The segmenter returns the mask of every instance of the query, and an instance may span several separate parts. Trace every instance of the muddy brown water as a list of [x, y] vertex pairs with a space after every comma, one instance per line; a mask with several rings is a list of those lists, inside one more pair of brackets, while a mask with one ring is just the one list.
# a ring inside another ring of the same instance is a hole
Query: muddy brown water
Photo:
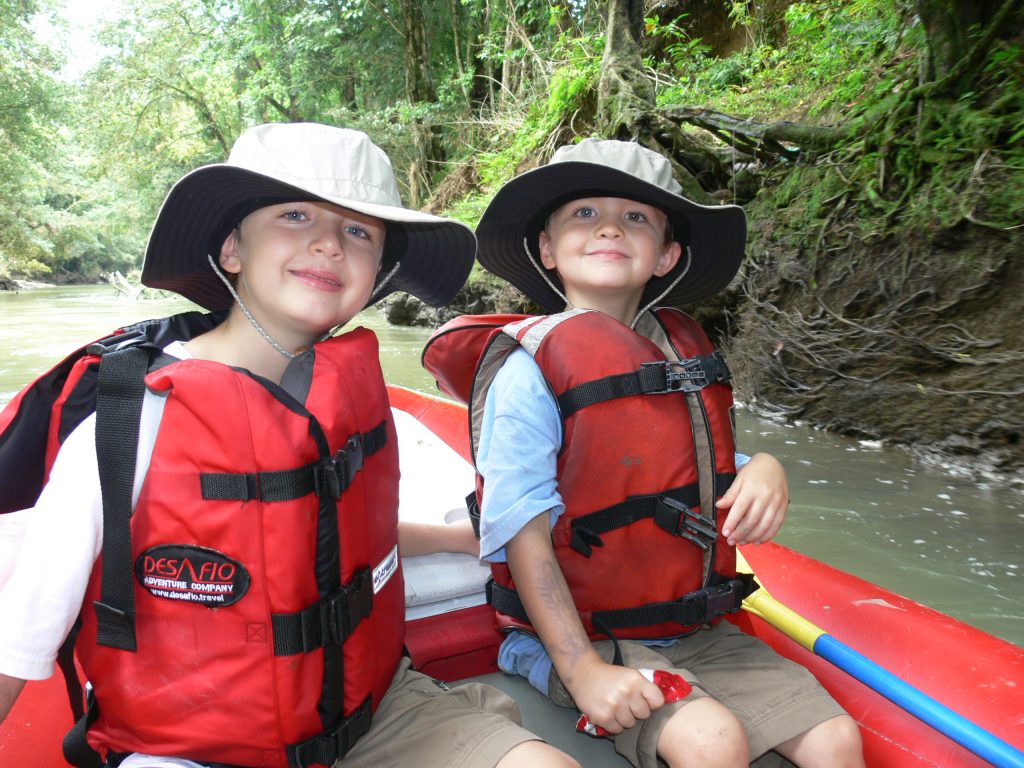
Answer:
[[[908, 455], [881, 446], [756, 417], [740, 409], [738, 420], [740, 449], [747, 452], [770, 451], [784, 462], [790, 477], [792, 505], [778, 542], [925, 604], [1024, 647], [1024, 603], [1017, 593], [1024, 578], [1024, 494], [995, 484], [979, 484], [915, 462]], [[0, 404], [4, 404], [25, 384], [71, 350], [128, 322], [179, 312], [192, 306], [180, 299], [129, 301], [106, 286], [80, 286], [0, 292]], [[373, 329], [380, 339], [382, 364], [388, 381], [424, 391], [436, 392], [432, 378], [419, 366], [419, 354], [430, 330], [389, 326], [374, 309], [361, 314], [358, 322]]]

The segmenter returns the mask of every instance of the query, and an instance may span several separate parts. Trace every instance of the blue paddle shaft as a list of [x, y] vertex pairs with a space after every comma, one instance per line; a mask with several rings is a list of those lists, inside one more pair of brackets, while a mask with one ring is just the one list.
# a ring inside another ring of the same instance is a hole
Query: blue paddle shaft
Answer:
[[936, 701], [841, 642], [824, 633], [815, 641], [813, 652], [830, 662], [892, 701], [902, 708], [998, 768], [1024, 768], [1024, 753]]

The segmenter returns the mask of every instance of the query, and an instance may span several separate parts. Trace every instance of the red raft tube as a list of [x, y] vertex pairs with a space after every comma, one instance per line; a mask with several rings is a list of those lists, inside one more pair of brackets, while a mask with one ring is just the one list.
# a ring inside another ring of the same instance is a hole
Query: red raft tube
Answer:
[[[769, 544], [740, 550], [764, 589], [762, 602], [730, 618], [740, 627], [809, 669], [861, 726], [866, 762], [873, 768], [971, 768], [988, 765], [1024, 767], [1024, 650], [921, 605], [779, 545]], [[433, 676], [454, 682], [478, 676], [515, 694], [527, 725], [589, 766], [627, 766], [606, 741], [574, 733], [575, 713], [560, 711], [537, 692], [496, 671], [496, 651], [501, 642], [482, 594], [488, 571], [469, 555], [444, 554], [406, 559], [407, 645], [416, 667]], [[450, 401], [399, 387], [390, 387], [403, 465], [401, 512], [404, 519], [450, 523], [464, 514], [464, 498], [473, 488], [465, 408]], [[47, 680], [30, 682], [0, 729], [0, 768], [67, 768], [59, 746], [72, 721], [63, 681], [59, 672]], [[914, 707], [887, 689], [855, 665], [847, 672], [833, 662], [848, 663], [848, 656], [872, 672], [876, 667], [943, 715], [948, 711], [982, 733], [980, 744], [941, 721], [928, 724], [929, 712], [907, 712]], [[772, 612], [780, 605], [813, 627], [795, 630]], [[0, 520], [0, 544], [8, 520]]]

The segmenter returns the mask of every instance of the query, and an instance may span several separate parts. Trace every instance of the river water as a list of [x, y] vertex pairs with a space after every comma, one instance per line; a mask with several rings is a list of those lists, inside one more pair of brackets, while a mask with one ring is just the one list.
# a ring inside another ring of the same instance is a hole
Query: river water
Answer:
[[[1018, 594], [1024, 580], [1024, 494], [992, 484], [977, 484], [916, 463], [905, 454], [873, 444], [759, 418], [741, 410], [738, 419], [740, 449], [746, 452], [770, 451], [784, 463], [789, 474], [792, 501], [787, 522], [777, 539], [780, 543], [925, 604], [1024, 647], [1024, 603]], [[73, 349], [126, 323], [193, 308], [181, 298], [131, 302], [104, 285], [0, 292], [0, 405], [6, 403], [22, 386]], [[432, 379], [419, 365], [419, 354], [430, 330], [390, 326], [372, 309], [361, 314], [358, 322], [373, 329], [380, 337], [382, 364], [388, 381], [424, 391], [437, 392]]]

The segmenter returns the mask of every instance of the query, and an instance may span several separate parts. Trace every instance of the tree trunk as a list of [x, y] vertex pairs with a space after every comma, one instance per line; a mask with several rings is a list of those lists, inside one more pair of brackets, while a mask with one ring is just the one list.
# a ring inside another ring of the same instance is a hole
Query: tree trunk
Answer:
[[[926, 35], [929, 55], [926, 79], [930, 81], [941, 81], [953, 74], [955, 68], [969, 58], [980, 59], [981, 55], [975, 55], [980, 45], [986, 50], [990, 44], [983, 43], [988, 38], [996, 39], [1012, 33], [1015, 27], [1019, 29], [1020, 18], [1013, 25], [1012, 16], [1020, 12], [1022, 3], [1018, 0], [916, 0], [915, 9]], [[981, 61], [974, 61], [974, 66], [980, 65]]]
[[[404, 44], [406, 96], [411, 104], [433, 104], [436, 100], [436, 90], [431, 77], [427, 41], [424, 25], [423, 9], [420, 3], [413, 0], [400, 0]], [[410, 177], [409, 204], [417, 208], [429, 195], [430, 178], [446, 157], [440, 138], [440, 128], [420, 116], [413, 120], [412, 133], [417, 156], [413, 165], [417, 172]]]
[[607, 7], [606, 42], [598, 87], [598, 122], [602, 132], [609, 136], [630, 136], [642, 121], [642, 116], [654, 108], [655, 100], [653, 85], [644, 73], [639, 41], [642, 30], [644, 5], [643, 0], [610, 0]]
[[462, 54], [462, 42], [463, 36], [461, 30], [461, 3], [457, 0], [449, 0], [448, 7], [448, 11], [451, 19], [452, 37], [452, 45], [455, 58], [459, 82], [464, 96], [468, 101], [469, 95], [466, 83], [466, 70]]

